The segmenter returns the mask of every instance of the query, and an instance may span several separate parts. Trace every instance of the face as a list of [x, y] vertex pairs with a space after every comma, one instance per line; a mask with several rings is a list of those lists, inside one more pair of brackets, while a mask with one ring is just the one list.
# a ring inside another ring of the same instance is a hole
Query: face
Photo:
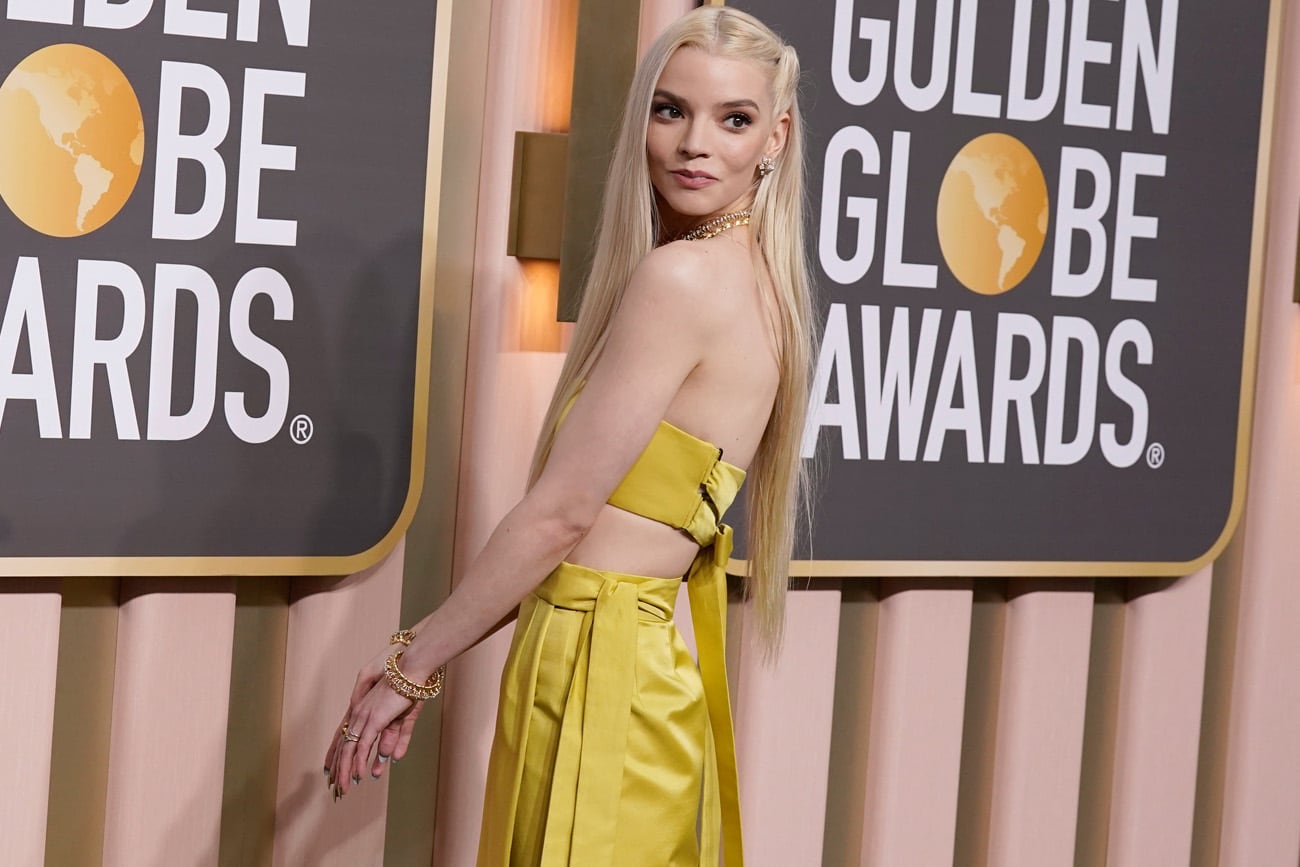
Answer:
[[698, 224], [708, 217], [742, 209], [752, 203], [761, 158], [765, 155], [777, 156], [784, 144], [789, 124], [789, 114], [774, 115], [769, 80], [760, 67], [753, 62], [716, 56], [694, 46], [678, 49], [666, 64], [653, 94], [647, 132], [648, 167], [666, 229], [677, 230]]

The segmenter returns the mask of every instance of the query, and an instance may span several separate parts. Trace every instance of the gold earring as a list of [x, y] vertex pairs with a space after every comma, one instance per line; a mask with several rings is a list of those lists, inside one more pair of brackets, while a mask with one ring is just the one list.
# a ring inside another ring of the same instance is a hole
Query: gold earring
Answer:
[[761, 159], [758, 168], [760, 178], [763, 178], [775, 171], [776, 167], [774, 158], [770, 155], [764, 155]]

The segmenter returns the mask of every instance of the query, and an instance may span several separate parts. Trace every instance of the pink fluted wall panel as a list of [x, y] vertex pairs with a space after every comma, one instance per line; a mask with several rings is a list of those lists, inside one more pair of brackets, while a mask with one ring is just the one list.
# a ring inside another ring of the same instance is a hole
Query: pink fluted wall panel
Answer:
[[[555, 353], [520, 353], [507, 354], [497, 359], [500, 381], [496, 383], [496, 400], [480, 406], [481, 433], [466, 435], [467, 450], [479, 458], [469, 457], [463, 465], [478, 495], [472, 505], [466, 502], [466, 484], [462, 482], [462, 516], [458, 527], [457, 578], [499, 521], [523, 493], [531, 452], [531, 445], [540, 426], [563, 357]], [[477, 847], [488, 756], [493, 734], [500, 676], [514, 627], [506, 627], [454, 661], [449, 668], [448, 700], [444, 718], [434, 864], [444, 867], [473, 863]]]
[[[329, 739], [337, 735], [359, 667], [387, 646], [387, 636], [399, 626], [404, 542], [371, 569], [343, 578], [299, 578], [293, 583], [289, 612], [277, 791], [274, 864], [283, 867], [382, 864], [388, 785], [366, 779], [342, 800], [335, 803], [323, 775], [323, 759]], [[401, 773], [401, 766], [390, 768], [389, 773]]]
[[1268, 256], [1265, 270], [1255, 422], [1232, 699], [1228, 743], [1220, 857], [1222, 867], [1300, 863], [1300, 586], [1300, 447], [1300, 307], [1291, 298], [1296, 265], [1297, 201], [1300, 196], [1300, 166], [1292, 155], [1300, 141], [1300, 108], [1295, 97], [1300, 76], [1300, 17], [1293, 6], [1284, 20], [1281, 79], [1270, 193]]
[[[453, 583], [457, 583], [498, 522], [523, 494], [533, 445], [563, 358], [558, 352], [524, 352], [526, 324], [541, 325], [554, 318], [553, 295], [544, 320], [532, 314], [539, 301], [520, 262], [506, 255], [506, 237], [513, 171], [514, 134], [517, 129], [557, 131], [567, 120], [567, 92], [571, 86], [573, 33], [576, 28], [576, 7], [571, 0], [548, 0], [542, 3], [501, 0], [494, 5], [489, 42], [492, 58], [487, 82], [466, 397]], [[513, 630], [507, 627], [452, 662], [443, 725], [434, 865], [450, 867], [473, 863], [477, 847], [488, 753], [493, 731], [500, 675]], [[563, 91], [558, 101], [548, 94], [547, 86]], [[566, 45], [570, 58], [560, 61]]]
[[1035, 582], [1036, 590], [1013, 596], [1006, 605], [990, 823], [988, 864], [998, 867], [1066, 867], [1072, 865], [1078, 804], [1093, 601], [1091, 584], [1059, 581], [1054, 589], [1045, 582]]
[[149, 579], [124, 579], [117, 636], [116, 673], [111, 729], [103, 864], [107, 867], [138, 867], [142, 865], [183, 864], [192, 867], [217, 864], [220, 829], [235, 601], [233, 579]]
[[871, 706], [865, 803], [861, 865], [865, 867], [949, 867], [953, 864], [957, 799], [972, 602], [970, 581], [952, 582], [952, 590], [924, 583], [890, 579], [881, 581], [875, 677]]
[[[523, 493], [532, 447], [563, 359], [557, 352], [524, 352], [526, 321], [542, 322], [530, 312], [538, 304], [521, 263], [505, 254], [515, 129], [555, 129], [560, 115], [567, 119], [567, 92], [560, 106], [547, 96], [546, 84], [556, 84], [543, 67], [574, 38], [563, 22], [575, 20], [576, 7], [568, 0], [528, 3], [517, 0], [503, 0], [494, 6], [489, 41], [492, 58], [487, 84], [468, 368], [453, 582], [457, 583], [496, 525]], [[476, 854], [488, 753], [492, 737], [500, 675], [513, 631], [507, 627], [452, 662], [443, 725], [434, 864], [443, 867], [472, 864]], [[568, 82], [571, 69], [560, 75]]]
[[841, 594], [838, 590], [792, 591], [788, 597], [783, 653], [773, 666], [764, 663], [760, 647], [745, 635], [737, 679], [735, 718], [741, 802], [747, 864], [757, 867], [783, 867], [820, 864], [822, 859]]
[[[0, 728], [12, 747], [2, 766], [7, 784], [0, 787], [0, 862], [15, 867], [40, 867], [44, 860], [61, 606], [60, 583], [58, 579], [10, 579], [0, 597]], [[69, 833], [71, 817], [54, 817], [60, 833]]]
[[[1126, 606], [1123, 653], [1107, 867], [1144, 867], [1187, 864], [1190, 859], [1210, 596], [1211, 566], [1129, 601]], [[1144, 587], [1156, 579], [1133, 579], [1129, 589]]]

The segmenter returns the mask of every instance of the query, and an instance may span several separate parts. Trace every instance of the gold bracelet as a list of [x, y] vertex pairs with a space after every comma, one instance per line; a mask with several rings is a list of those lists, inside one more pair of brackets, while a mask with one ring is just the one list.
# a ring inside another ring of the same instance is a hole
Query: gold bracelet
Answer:
[[403, 650], [396, 650], [385, 661], [385, 677], [390, 687], [401, 696], [416, 701], [423, 701], [432, 699], [439, 695], [442, 690], [445, 674], [445, 665], [441, 666], [424, 685], [411, 680], [401, 672], [398, 663], [403, 654]]
[[393, 633], [390, 637], [390, 644], [401, 644], [409, 646], [417, 634], [412, 630], [404, 629]]

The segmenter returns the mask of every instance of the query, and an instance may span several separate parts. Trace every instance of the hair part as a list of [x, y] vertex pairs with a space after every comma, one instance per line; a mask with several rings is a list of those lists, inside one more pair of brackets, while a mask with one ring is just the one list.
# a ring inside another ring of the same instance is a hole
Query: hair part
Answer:
[[810, 279], [804, 244], [804, 126], [798, 103], [799, 63], [795, 50], [751, 15], [731, 8], [706, 6], [693, 10], [674, 22], [656, 39], [638, 65], [627, 100], [607, 179], [590, 273], [586, 281], [576, 326], [534, 456], [530, 484], [535, 481], [546, 461], [562, 411], [587, 378], [603, 348], [610, 323], [636, 267], [655, 246], [661, 229], [646, 157], [646, 136], [654, 89], [670, 57], [681, 47], [696, 47], [721, 57], [750, 60], [768, 73], [776, 118], [787, 112], [791, 120], [777, 170], [758, 183], [750, 225], [756, 274], [770, 274], [776, 303], [773, 317], [781, 350], [779, 381], [773, 409], [748, 474], [747, 518], [749, 557], [744, 594], [754, 602], [759, 640], [770, 659], [779, 649], [782, 637], [789, 566], [796, 526], [810, 519], [810, 475], [800, 453], [810, 387], [815, 323]]

